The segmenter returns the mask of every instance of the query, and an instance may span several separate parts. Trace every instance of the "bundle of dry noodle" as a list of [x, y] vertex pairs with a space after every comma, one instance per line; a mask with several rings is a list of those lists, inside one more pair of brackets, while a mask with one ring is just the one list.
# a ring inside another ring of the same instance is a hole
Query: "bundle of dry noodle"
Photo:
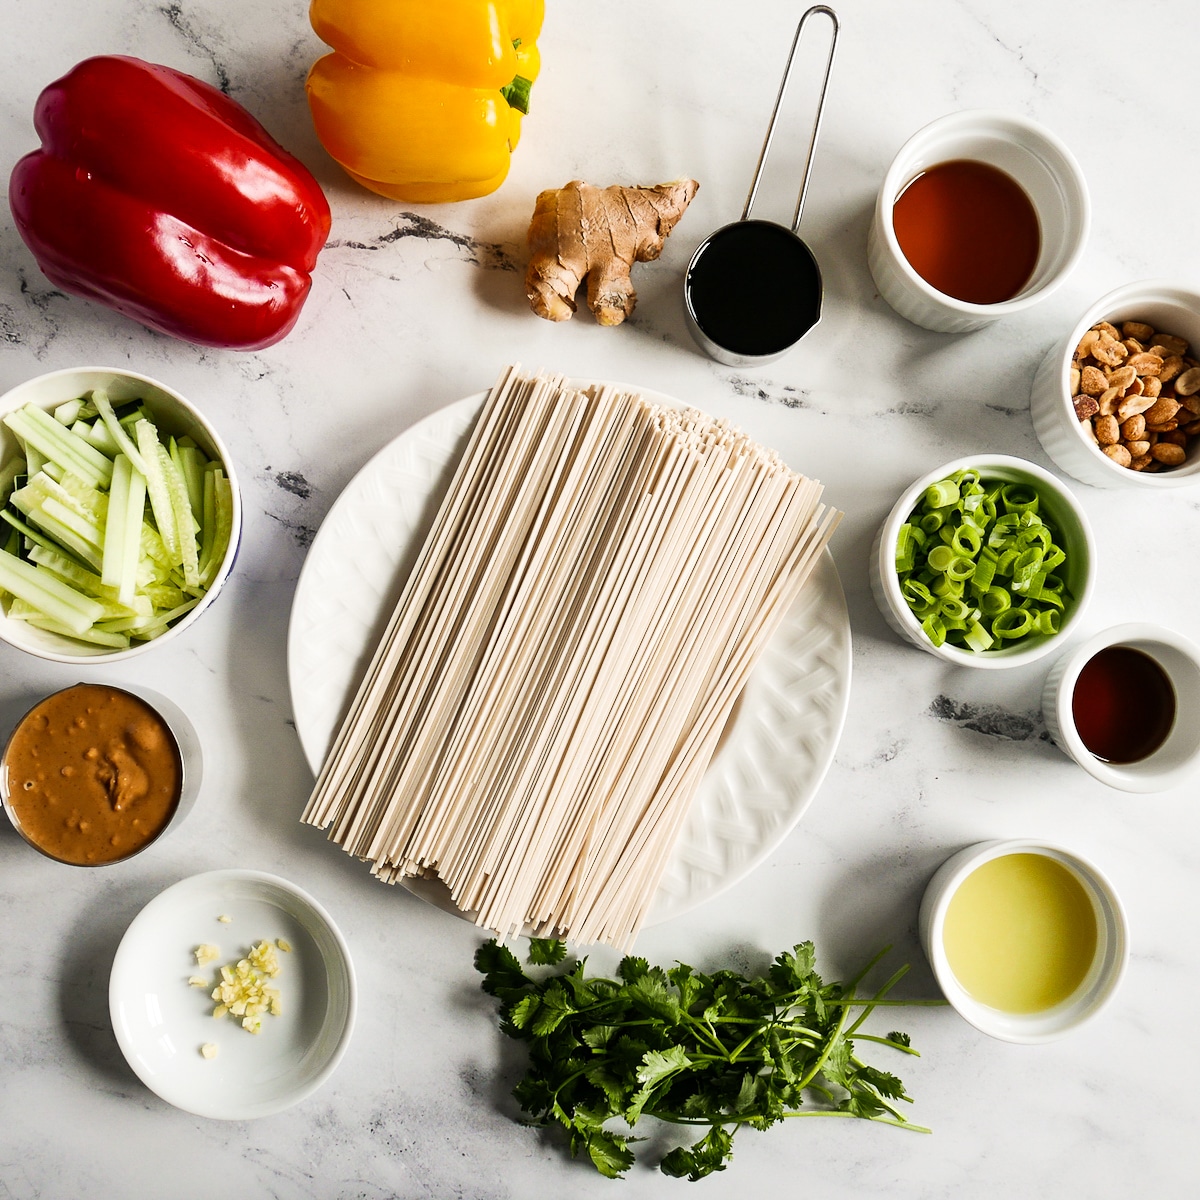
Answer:
[[629, 946], [645, 916], [694, 794], [752, 666], [806, 579], [841, 514], [820, 504], [821, 489], [729, 425], [691, 409], [662, 407], [610, 388], [570, 389], [562, 378], [527, 377], [510, 367], [489, 394], [440, 512], [326, 762], [303, 817], [388, 881], [434, 873], [447, 884], [457, 905], [503, 937], [529, 927], [541, 934]]

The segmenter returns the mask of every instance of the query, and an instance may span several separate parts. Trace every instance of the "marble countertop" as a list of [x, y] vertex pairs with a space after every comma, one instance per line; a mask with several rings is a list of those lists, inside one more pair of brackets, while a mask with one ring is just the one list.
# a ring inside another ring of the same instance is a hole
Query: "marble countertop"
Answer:
[[[821, 481], [846, 518], [832, 545], [849, 604], [854, 644], [850, 713], [832, 768], [803, 820], [760, 869], [713, 901], [641, 935], [637, 950], [653, 960], [760, 968], [777, 951], [812, 937], [827, 978], [848, 973], [885, 942], [913, 966], [905, 995], [937, 994], [914, 931], [920, 894], [933, 871], [955, 849], [988, 838], [1032, 835], [1070, 846], [1109, 875], [1129, 910], [1133, 955], [1120, 993], [1094, 1022], [1057, 1042], [1029, 1048], [987, 1039], [945, 1007], [897, 1017], [923, 1056], [899, 1065], [929, 1137], [853, 1121], [801, 1122], [738, 1137], [734, 1164], [696, 1193], [940, 1197], [1192, 1195], [1199, 1161], [1189, 1094], [1200, 1060], [1187, 1002], [1200, 990], [1200, 814], [1194, 785], [1156, 796], [1123, 795], [1094, 782], [1048, 742], [1038, 703], [1049, 661], [1001, 673], [952, 668], [898, 641], [874, 607], [866, 578], [870, 539], [895, 498], [918, 474], [973, 450], [1012, 453], [1051, 467], [1028, 420], [1029, 386], [1040, 358], [1095, 298], [1127, 280], [1161, 276], [1199, 282], [1200, 110], [1188, 56], [1200, 37], [1200, 9], [1189, 0], [1121, 3], [841, 0], [842, 36], [802, 229], [825, 273], [826, 317], [792, 353], [763, 369], [729, 369], [705, 358], [688, 338], [681, 301], [681, 271], [705, 234], [739, 215], [799, 7], [773, 0], [738, 6], [713, 0], [613, 0], [602, 6], [552, 0], [541, 42], [544, 66], [509, 180], [493, 197], [454, 206], [407, 207], [357, 190], [316, 143], [303, 94], [304, 73], [321, 50], [301, 1], [0, 0], [6, 37], [0, 100], [0, 171], [36, 144], [30, 118], [39, 89], [89, 54], [120, 51], [176, 66], [224, 88], [313, 169], [331, 199], [334, 227], [297, 329], [277, 346], [255, 354], [204, 350], [158, 335], [48, 284], [4, 212], [0, 219], [0, 392], [42, 372], [85, 363], [127, 366], [171, 383], [222, 431], [243, 481], [246, 521], [242, 552], [226, 594], [185, 636], [114, 669], [55, 666], [0, 644], [0, 717], [5, 729], [33, 698], [81, 678], [144, 682], [187, 705], [207, 751], [204, 792], [186, 823], [141, 858], [104, 870], [57, 867], [0, 828], [0, 1197], [465, 1197], [471, 1200], [690, 1193], [641, 1165], [620, 1186], [569, 1160], [557, 1138], [517, 1125], [508, 1093], [519, 1067], [470, 966], [480, 931], [383, 884], [297, 819], [312, 783], [292, 722], [284, 652], [290, 602], [308, 544], [340, 490], [375, 451], [419, 418], [489, 385], [506, 361], [639, 384], [732, 419]], [[362, 993], [349, 1053], [325, 1088], [280, 1116], [230, 1124], [195, 1118], [158, 1100], [125, 1065], [108, 1020], [107, 980], [115, 948], [132, 917], [162, 888], [192, 873], [231, 865], [280, 873], [318, 897], [340, 925], [353, 951]], [[908, 135], [939, 115], [967, 107], [1000, 107], [1044, 122], [1075, 151], [1091, 188], [1094, 231], [1080, 267], [1057, 293], [1029, 312], [969, 336], [935, 335], [904, 322], [877, 296], [864, 259], [869, 214], [886, 165]], [[570, 180], [653, 183], [689, 174], [702, 188], [658, 262], [637, 268], [638, 310], [622, 329], [599, 328], [585, 311], [561, 326], [534, 319], [523, 298], [524, 234], [537, 192]], [[1084, 630], [1142, 618], [1197, 634], [1199, 489], [1149, 496], [1072, 483], [1099, 536], [1099, 584]], [[758, 215], [789, 218], [805, 143], [806, 84], [791, 100]]]

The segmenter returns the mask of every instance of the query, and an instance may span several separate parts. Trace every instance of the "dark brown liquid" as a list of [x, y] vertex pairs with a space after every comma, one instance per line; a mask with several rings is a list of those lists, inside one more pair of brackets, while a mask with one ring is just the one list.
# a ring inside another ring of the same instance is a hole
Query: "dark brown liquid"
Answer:
[[1072, 713], [1076, 728], [1085, 746], [1099, 760], [1116, 764], [1134, 763], [1148, 757], [1164, 742], [1174, 722], [1177, 701], [1171, 682], [1159, 664], [1143, 652], [1124, 646], [1112, 646], [1101, 650], [1085, 664], [1077, 679], [1072, 698]]
[[801, 239], [784, 227], [767, 221], [742, 220], [717, 231], [701, 249], [688, 273], [686, 287], [693, 316], [703, 333], [720, 347], [739, 355], [760, 356], [777, 354], [788, 348], [816, 323], [820, 314], [822, 280], [816, 261]]
[[955, 160], [933, 166], [913, 179], [898, 196], [893, 209], [893, 222], [899, 246], [908, 262], [925, 281], [942, 293], [969, 303], [992, 304], [1012, 299], [1020, 293], [1033, 274], [1040, 249], [1040, 231], [1037, 213], [1023, 188], [1007, 174], [987, 164], [968, 160]]

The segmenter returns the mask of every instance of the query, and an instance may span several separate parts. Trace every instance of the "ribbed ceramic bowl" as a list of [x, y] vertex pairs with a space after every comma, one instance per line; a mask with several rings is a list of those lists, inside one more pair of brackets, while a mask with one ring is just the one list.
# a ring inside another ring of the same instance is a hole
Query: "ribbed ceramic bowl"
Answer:
[[[891, 628], [911, 644], [949, 663], [976, 668], [1003, 668], [1028, 664], [1048, 654], [1074, 631], [1093, 594], [1095, 578], [1095, 542], [1085, 513], [1071, 492], [1049, 472], [1026, 460], [1007, 455], [979, 454], [959, 458], [923, 475], [901, 494], [877, 533], [869, 560], [871, 586], [877, 604]], [[923, 492], [932, 484], [966, 468], [977, 471], [985, 482], [1026, 483], [1037, 489], [1042, 510], [1057, 529], [1058, 543], [1068, 557], [1060, 572], [1072, 598], [1065, 606], [1059, 632], [1054, 635], [1031, 635], [1001, 649], [978, 652], [948, 644], [934, 647], [903, 598], [895, 566], [895, 551], [900, 529], [918, 504]]]
[[[1042, 712], [1053, 742], [1092, 777], [1114, 788], [1133, 793], [1150, 793], [1168, 790], [1188, 780], [1200, 764], [1200, 650], [1193, 642], [1172, 630], [1152, 623], [1127, 623], [1101, 631], [1063, 655], [1049, 672], [1043, 691]], [[1073, 716], [1074, 693], [1082, 669], [1098, 652], [1114, 645], [1139, 650], [1154, 660], [1168, 677], [1175, 695], [1175, 719], [1163, 743], [1152, 753], [1139, 761], [1121, 764], [1105, 762], [1090, 752], [1078, 733]]]
[[[1065, 1034], [1097, 1014], [1111, 998], [1125, 970], [1129, 954], [1127, 924], [1123, 907], [1110, 882], [1092, 865], [1064, 848], [1033, 839], [995, 840], [972, 845], [951, 856], [931, 878], [920, 906], [918, 924], [922, 946], [943, 992], [956, 1011], [979, 1030], [1001, 1040], [1027, 1044], [1047, 1042]], [[983, 1003], [963, 989], [950, 966], [944, 942], [945, 919], [954, 894], [971, 873], [988, 862], [1007, 854], [1042, 854], [1057, 860], [1075, 877], [1091, 900], [1097, 923], [1097, 948], [1089, 971], [1073, 994], [1050, 1009], [1029, 1013], [1006, 1012]]]
[[[0, 418], [32, 402], [47, 411], [98, 388], [105, 388], [115, 403], [142, 398], [163, 432], [192, 438], [212, 460], [221, 462], [231, 485], [233, 504], [232, 528], [228, 550], [211, 586], [199, 603], [161, 635], [150, 641], [132, 643], [128, 649], [114, 650], [77, 641], [0, 614], [0, 640], [47, 660], [70, 663], [107, 664], [131, 658], [169, 641], [193, 625], [212, 604], [227, 579], [238, 553], [242, 526], [242, 508], [239, 486], [229, 453], [215, 429], [197, 409], [175, 390], [145, 375], [116, 368], [84, 367], [65, 369], [31, 379], [0, 396]], [[0, 420], [0, 465], [7, 463], [18, 445], [6, 425]]]
[[1185, 463], [1152, 474], [1122, 467], [1103, 454], [1095, 442], [1086, 436], [1075, 414], [1069, 379], [1074, 352], [1085, 332], [1104, 319], [1119, 327], [1124, 320], [1151, 324], [1156, 330], [1188, 339], [1192, 353], [1200, 356], [1200, 291], [1159, 279], [1128, 284], [1107, 294], [1087, 309], [1068, 334], [1048, 351], [1036, 374], [1031, 393], [1031, 415], [1037, 435], [1047, 453], [1061, 469], [1080, 480], [1098, 487], [1167, 490], [1200, 483], [1200, 450], [1193, 450]]
[[[1084, 250], [1090, 226], [1090, 202], [1083, 174], [1071, 152], [1053, 133], [1030, 120], [1001, 111], [969, 110], [942, 117], [917, 132], [903, 145], [888, 170], [878, 195], [868, 243], [868, 265], [882, 297], [901, 315], [921, 326], [940, 332], [967, 332], [1034, 305], [1054, 291], [1073, 270]], [[937, 164], [962, 159], [985, 163], [1007, 173], [1024, 189], [1038, 214], [1042, 244], [1032, 276], [1022, 291], [1010, 300], [994, 304], [969, 303], [944, 294], [923, 279], [905, 259], [894, 230], [893, 211], [896, 200], [914, 178]]]

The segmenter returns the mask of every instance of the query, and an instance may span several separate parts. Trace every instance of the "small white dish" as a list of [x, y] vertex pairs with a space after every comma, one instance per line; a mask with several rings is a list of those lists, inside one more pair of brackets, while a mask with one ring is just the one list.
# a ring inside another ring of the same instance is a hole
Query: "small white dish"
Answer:
[[1032, 387], [1030, 409], [1035, 431], [1046, 452], [1062, 470], [1082, 481], [1098, 487], [1167, 490], [1200, 483], [1200, 451], [1193, 451], [1183, 464], [1153, 473], [1125, 468], [1112, 461], [1085, 432], [1075, 413], [1069, 378], [1074, 354], [1084, 333], [1103, 320], [1119, 327], [1123, 321], [1135, 321], [1152, 325], [1156, 331], [1186, 338], [1192, 354], [1200, 357], [1200, 291], [1164, 280], [1149, 280], [1128, 284], [1107, 294], [1087, 309], [1064, 339], [1050, 348], [1036, 373]]
[[[1116, 789], [1136, 793], [1162, 792], [1178, 785], [1194, 773], [1200, 760], [1200, 648], [1177, 632], [1158, 625], [1137, 622], [1120, 625], [1101, 631], [1062, 656], [1052, 669], [1043, 687], [1042, 712], [1053, 742], [1092, 777]], [[1112, 646], [1128, 647], [1145, 653], [1161, 667], [1175, 692], [1175, 708], [1173, 725], [1159, 748], [1141, 760], [1121, 764], [1106, 762], [1091, 753], [1079, 735], [1073, 715], [1073, 699], [1081, 670], [1098, 652]]]
[[[1034, 463], [1008, 455], [978, 454], [961, 457], [921, 476], [902, 493], [878, 531], [869, 558], [870, 583], [876, 603], [891, 628], [908, 642], [953, 665], [990, 669], [1026, 665], [1046, 655], [1073, 633], [1091, 600], [1095, 585], [1095, 542], [1085, 511], [1063, 483]], [[1065, 607], [1059, 632], [1051, 636], [1031, 635], [1001, 649], [978, 652], [946, 643], [939, 647], [932, 644], [903, 597], [895, 565], [895, 551], [901, 526], [908, 520], [926, 489], [932, 484], [964, 469], [977, 470], [983, 480], [1031, 484], [1038, 492], [1041, 508], [1056, 527], [1058, 542], [1067, 557], [1061, 573], [1074, 601]]]
[[[117, 1041], [131, 1067], [148, 1088], [175, 1107], [207, 1118], [241, 1120], [277, 1113], [305, 1098], [328, 1080], [349, 1043], [356, 1011], [356, 981], [346, 942], [325, 910], [301, 889], [279, 877], [250, 870], [220, 870], [192, 876], [164, 890], [138, 914], [123, 937], [114, 960], [110, 981], [110, 1014]], [[217, 977], [219, 967], [243, 957], [254, 943], [283, 938], [293, 949], [278, 954], [281, 972], [271, 983], [281, 992], [282, 1014], [263, 1016], [261, 1033], [247, 1033], [233, 1017], [213, 1018], [212, 984], [205, 988], [188, 986], [189, 976]], [[204, 967], [197, 966], [194, 950], [205, 942], [220, 947], [220, 958]], [[205, 1059], [199, 1049], [208, 1042], [217, 1045], [216, 1057]]]
[[[1084, 250], [1090, 226], [1090, 203], [1083, 173], [1071, 152], [1053, 133], [1032, 121], [1003, 111], [969, 110], [944, 116], [921, 129], [903, 145], [887, 171], [877, 199], [868, 242], [868, 266], [882, 296], [900, 315], [921, 326], [940, 332], [968, 332], [1036, 304], [1057, 289], [1075, 267]], [[998, 304], [980, 304], [959, 300], [932, 287], [907, 261], [896, 237], [892, 211], [901, 192], [918, 174], [945, 161], [970, 160], [985, 163], [1006, 173], [1022, 187], [1036, 210], [1041, 230], [1041, 246], [1031, 279], [1016, 297]]]
[[[17, 648], [47, 660], [66, 663], [107, 664], [127, 660], [169, 641], [194, 624], [213, 602], [229, 576], [238, 553], [242, 528], [242, 507], [240, 489], [230, 455], [215, 429], [189, 401], [166, 385], [140, 373], [117, 368], [83, 367], [64, 369], [28, 380], [0, 396], [0, 417], [31, 403], [48, 410], [102, 387], [116, 404], [142, 398], [164, 433], [191, 437], [213, 461], [220, 461], [231, 486], [233, 514], [229, 546], [215, 579], [199, 603], [154, 640], [135, 642], [125, 649], [114, 650], [70, 639], [0, 613], [0, 638]], [[0, 420], [0, 465], [7, 462], [18, 444], [9, 430]]]
[[[1033, 1044], [1055, 1040], [1097, 1014], [1109, 1002], [1127, 966], [1129, 950], [1127, 923], [1122, 905], [1110, 882], [1091, 864], [1061, 847], [1032, 839], [993, 840], [969, 846], [950, 857], [932, 877], [923, 896], [917, 923], [923, 948], [946, 999], [965, 1020], [987, 1035], [1009, 1042]], [[1031, 1013], [1006, 1012], [978, 1001], [960, 985], [950, 965], [944, 943], [946, 915], [957, 889], [976, 869], [993, 860], [1009, 854], [1045, 854], [1066, 868], [1090, 898], [1097, 925], [1096, 950], [1089, 970], [1075, 991], [1055, 1007]]]

